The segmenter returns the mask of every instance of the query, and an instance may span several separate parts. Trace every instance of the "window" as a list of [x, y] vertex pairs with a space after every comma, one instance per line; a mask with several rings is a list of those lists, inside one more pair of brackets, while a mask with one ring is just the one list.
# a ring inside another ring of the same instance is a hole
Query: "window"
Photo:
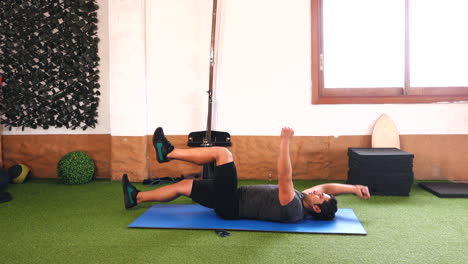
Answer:
[[468, 1], [464, 0], [312, 0], [312, 88], [313, 104], [413, 103], [468, 101], [468, 15]]

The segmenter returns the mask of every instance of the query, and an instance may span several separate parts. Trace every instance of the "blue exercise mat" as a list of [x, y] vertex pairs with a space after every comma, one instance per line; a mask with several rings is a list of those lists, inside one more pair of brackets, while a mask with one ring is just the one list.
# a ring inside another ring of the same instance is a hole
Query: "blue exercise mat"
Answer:
[[309, 233], [338, 234], [366, 235], [367, 233], [352, 209], [339, 209], [334, 220], [330, 221], [306, 220], [294, 223], [282, 223], [247, 219], [233, 220], [226, 220], [219, 217], [213, 210], [197, 204], [159, 204], [154, 205], [127, 227], [134, 228], [176, 229], [207, 229], [212, 230], [217, 229], [234, 230], [255, 231], [278, 232]]

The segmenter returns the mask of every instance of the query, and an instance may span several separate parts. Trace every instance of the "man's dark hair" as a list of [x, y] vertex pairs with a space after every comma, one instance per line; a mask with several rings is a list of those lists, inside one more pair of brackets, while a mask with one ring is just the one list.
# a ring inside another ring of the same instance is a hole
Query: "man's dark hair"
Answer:
[[330, 195], [330, 199], [327, 201], [325, 201], [321, 204], [317, 204], [317, 205], [321, 210], [320, 214], [312, 210], [308, 211], [312, 217], [318, 220], [332, 220], [335, 216], [336, 211], [337, 213], [337, 202], [336, 198], [332, 195]]

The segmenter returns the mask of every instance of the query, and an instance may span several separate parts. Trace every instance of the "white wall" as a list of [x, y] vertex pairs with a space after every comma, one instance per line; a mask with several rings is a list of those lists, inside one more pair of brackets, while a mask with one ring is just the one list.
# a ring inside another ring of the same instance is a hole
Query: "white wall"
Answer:
[[147, 2], [147, 20], [148, 90], [148, 134], [152, 134], [155, 126], [164, 126], [166, 133], [187, 134], [192, 129], [204, 130], [206, 125], [207, 100], [208, 80], [208, 74], [210, 50], [211, 20], [211, 0], [205, 0], [153, 0]]
[[141, 136], [146, 135], [147, 112], [146, 103], [146, 63], [145, 24], [145, 0], [125, 0], [117, 1], [109, 0], [109, 55], [110, 111], [110, 123], [111, 127], [110, 131], [112, 135], [120, 135]]
[[[387, 113], [395, 122], [401, 134], [468, 134], [468, 103], [356, 105], [311, 105], [310, 0], [218, 0], [219, 43], [215, 100], [215, 112], [214, 129], [229, 132], [233, 135], [277, 135], [281, 126], [287, 125], [295, 128], [297, 135], [317, 136], [328, 135], [369, 135], [374, 122], [382, 113]], [[211, 0], [97, 0], [100, 6], [99, 21], [102, 96], [99, 111], [99, 123], [96, 129], [83, 131], [59, 129], [15, 131], [4, 130], [4, 134], [58, 134], [87, 133], [135, 136], [152, 133], [156, 126], [164, 126], [167, 134], [187, 134], [192, 131], [204, 130], [206, 125], [209, 55], [209, 45], [211, 25]]]
[[[370, 135], [375, 120], [383, 113], [387, 113], [394, 120], [401, 134], [468, 134], [468, 103], [437, 104], [373, 105], [311, 105], [310, 1], [264, 0], [218, 0], [221, 7], [219, 18], [220, 28], [219, 36], [218, 73], [216, 92], [216, 112], [215, 129], [229, 132], [234, 135], [277, 135], [281, 126], [288, 125], [294, 127], [297, 135]], [[169, 134], [186, 134], [191, 131], [205, 129], [206, 105], [205, 92], [208, 88], [208, 83], [200, 74], [208, 76], [208, 66], [203, 64], [209, 56], [202, 57], [195, 49], [204, 55], [209, 45], [201, 48], [200, 39], [190, 36], [189, 27], [204, 27], [193, 29], [197, 32], [204, 32], [199, 37], [206, 37], [206, 32], [210, 27], [209, 20], [198, 20], [200, 24], [188, 24], [189, 21], [199, 19], [199, 10], [194, 6], [191, 13], [187, 10], [187, 2], [207, 8], [212, 0], [179, 0], [171, 1], [170, 8], [166, 8], [168, 4], [163, 0], [152, 1], [157, 4], [149, 11], [173, 18], [170, 23], [159, 22], [149, 23], [148, 28], [160, 28], [162, 23], [169, 28], [149, 31], [148, 36], [153, 39], [152, 48], [159, 49], [158, 44], [163, 43], [168, 50], [171, 44], [165, 42], [173, 33], [171, 29], [185, 33], [180, 37], [183, 43], [173, 44], [177, 50], [168, 51], [172, 56], [160, 56], [154, 53], [150, 54], [152, 62], [148, 69], [149, 76], [158, 76], [151, 87], [163, 97], [159, 100], [151, 98], [148, 105], [150, 112], [159, 114], [149, 116], [150, 124], [163, 124]], [[200, 67], [191, 73], [187, 66], [196, 61]], [[169, 76], [177, 76], [180, 80], [171, 80]]]

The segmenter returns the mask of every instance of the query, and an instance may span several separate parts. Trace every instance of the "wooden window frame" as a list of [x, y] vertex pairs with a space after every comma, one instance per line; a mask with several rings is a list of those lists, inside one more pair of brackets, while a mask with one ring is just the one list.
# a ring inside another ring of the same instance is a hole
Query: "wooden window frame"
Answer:
[[468, 101], [468, 87], [410, 87], [409, 80], [409, 56], [408, 52], [409, 48], [409, 28], [408, 24], [409, 15], [408, 9], [410, 0], [405, 0], [406, 9], [405, 36], [405, 76], [404, 87], [372, 88], [342, 88], [324, 89], [324, 76], [321, 67], [323, 63], [323, 32], [322, 28], [323, 22], [323, 18], [322, 14], [323, 8], [323, 0], [311, 0], [311, 54], [312, 60], [311, 64], [312, 90], [312, 104], [407, 104], [424, 103], [447, 102], [461, 102]]

